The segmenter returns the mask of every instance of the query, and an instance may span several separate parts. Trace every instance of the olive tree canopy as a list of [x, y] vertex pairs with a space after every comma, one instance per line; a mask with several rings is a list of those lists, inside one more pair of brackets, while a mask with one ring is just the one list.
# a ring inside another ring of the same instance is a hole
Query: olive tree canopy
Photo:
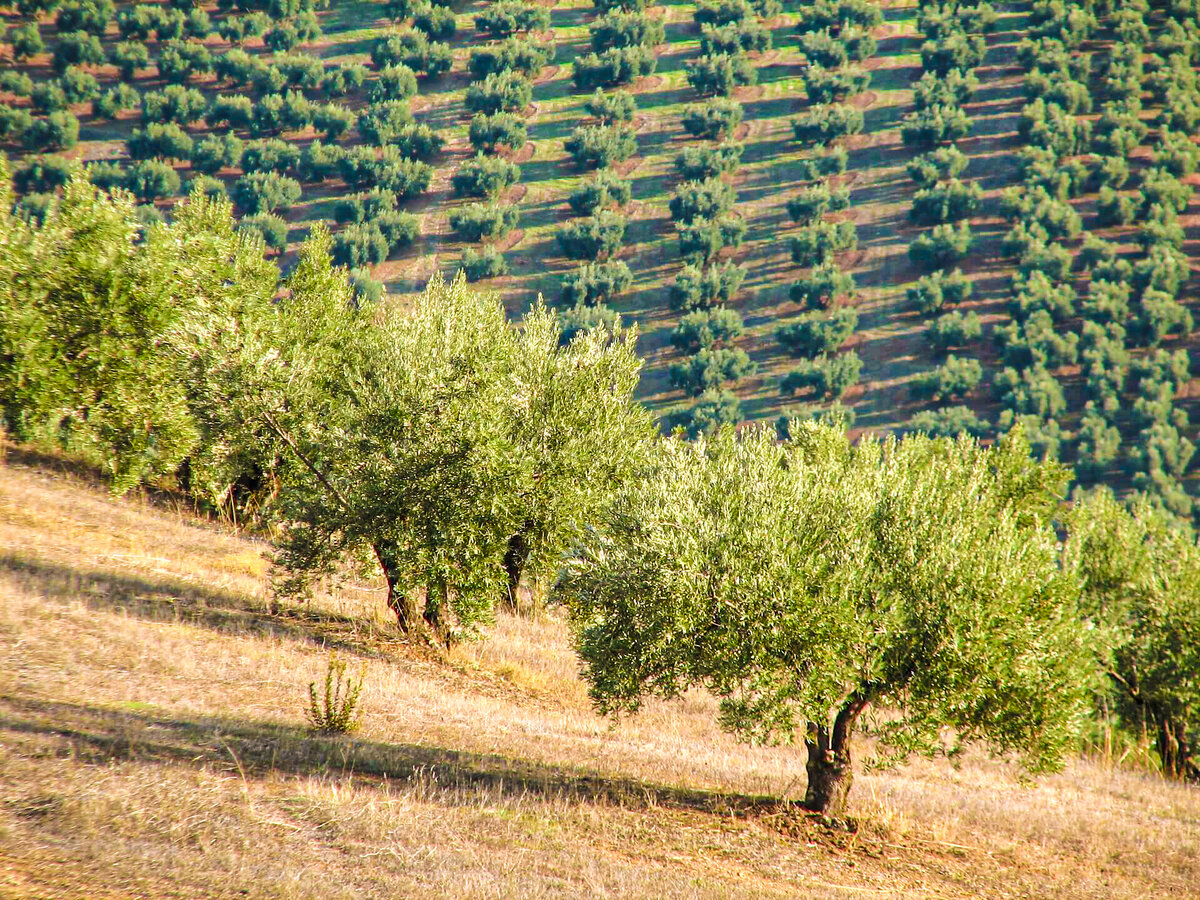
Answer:
[[624, 472], [634, 467], [651, 432], [648, 415], [631, 400], [640, 369], [632, 333], [585, 332], [563, 347], [554, 315], [539, 304], [514, 328], [497, 296], [475, 293], [461, 278], [450, 284], [435, 276], [424, 293], [406, 302], [357, 307], [343, 271], [330, 266], [330, 236], [318, 227], [305, 245], [276, 318], [229, 384], [240, 393], [231, 403], [250, 422], [262, 423], [280, 444], [282, 460], [276, 509], [285, 528], [278, 559], [286, 574], [281, 585], [286, 592], [303, 592], [314, 578], [337, 571], [347, 559], [380, 568], [388, 581], [388, 602], [404, 631], [430, 629], [439, 639], [488, 620], [498, 601], [511, 600], [526, 565], [541, 573], [593, 514]]
[[1200, 780], [1200, 544], [1182, 521], [1144, 499], [1127, 510], [1107, 488], [1100, 488], [1078, 502], [1072, 512], [1066, 555], [1082, 581], [1081, 611], [1094, 626], [1089, 633], [1098, 664], [1112, 689], [1115, 708], [1126, 726], [1142, 729], [1151, 735], [1164, 772], [1170, 776]]
[[[720, 725], [749, 741], [790, 741], [798, 730], [807, 744], [809, 781], [805, 805], [834, 816], [842, 810], [852, 777], [850, 734], [868, 708], [886, 708], [888, 714], [864, 719], [897, 760], [912, 752], [935, 753], [981, 738], [999, 752], [1018, 750], [1031, 770], [1053, 769], [1072, 740], [1083, 706], [1086, 664], [1075, 607], [1077, 584], [1060, 566], [1058, 541], [1049, 521], [1067, 481], [1067, 471], [1054, 463], [1035, 463], [1019, 430], [988, 451], [965, 438], [955, 442], [918, 436], [850, 444], [841, 428], [797, 420], [783, 445], [766, 429], [720, 432], [709, 442], [664, 441], [652, 472], [621, 490], [601, 527], [590, 531], [565, 562], [555, 593], [567, 606], [593, 699], [602, 712], [636, 711], [646, 695], [674, 696], [696, 684], [720, 697]], [[954, 729], [955, 744], [942, 744], [947, 725]]]

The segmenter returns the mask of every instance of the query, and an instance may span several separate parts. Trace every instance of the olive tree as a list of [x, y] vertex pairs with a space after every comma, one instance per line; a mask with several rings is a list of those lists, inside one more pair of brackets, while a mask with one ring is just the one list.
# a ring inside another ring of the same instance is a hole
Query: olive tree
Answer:
[[689, 84], [698, 94], [704, 97], [719, 95], [728, 98], [736, 86], [751, 85], [757, 83], [757, 71], [746, 56], [720, 54], [713, 56], [703, 56], [686, 64], [686, 77]]
[[741, 103], [725, 98], [713, 98], [700, 105], [686, 106], [682, 116], [682, 124], [686, 131], [694, 137], [718, 140], [733, 132], [742, 121], [744, 111]]
[[674, 311], [707, 310], [717, 305], [730, 302], [737, 293], [746, 275], [745, 269], [730, 261], [701, 268], [693, 265], [685, 265], [670, 288], [669, 295], [670, 308]]
[[629, 288], [633, 282], [633, 276], [627, 264], [622, 261], [607, 261], [583, 264], [573, 273], [566, 274], [563, 278], [561, 300], [566, 305], [575, 307], [604, 305]]
[[595, 178], [579, 186], [568, 197], [568, 203], [575, 213], [582, 216], [591, 215], [599, 209], [624, 206], [629, 203], [632, 197], [632, 187], [629, 181], [608, 170], [600, 170]]
[[804, 362], [780, 380], [780, 392], [785, 396], [813, 387], [817, 398], [840, 398], [851, 387], [858, 383], [861, 370], [861, 360], [856, 352], [852, 350], [838, 355], [822, 355]]
[[1200, 642], [1194, 637], [1200, 625], [1200, 547], [1193, 536], [1171, 516], [1143, 501], [1127, 512], [1107, 489], [1098, 490], [1076, 506], [1071, 519], [1066, 558], [1082, 580], [1081, 612], [1093, 625], [1091, 645], [1100, 669], [1108, 683], [1122, 724], [1131, 730], [1144, 728], [1151, 736], [1164, 773], [1174, 777], [1200, 779], [1200, 687], [1194, 674], [1200, 670]]
[[561, 250], [567, 258], [582, 260], [595, 260], [609, 257], [620, 249], [624, 239], [627, 223], [625, 217], [617, 213], [602, 209], [589, 217], [561, 226], [555, 235]]
[[474, 158], [466, 160], [452, 176], [451, 181], [455, 196], [494, 198], [519, 180], [520, 170], [518, 166], [504, 159], [477, 154]]
[[744, 332], [744, 324], [741, 316], [736, 311], [722, 307], [717, 309], [697, 310], [684, 316], [671, 334], [671, 345], [682, 353], [693, 354], [712, 348], [717, 345], [726, 346]]
[[698, 396], [709, 390], [719, 389], [727, 382], [735, 381], [756, 371], [756, 364], [751, 361], [745, 351], [739, 348], [705, 348], [677, 363], [672, 364], [669, 370], [669, 379], [672, 386], [680, 389], [690, 396]]
[[776, 329], [776, 338], [789, 354], [796, 356], [812, 357], [837, 351], [854, 332], [858, 324], [858, 313], [852, 308], [847, 307], [826, 313], [816, 312], [803, 314], [797, 322]]
[[469, 126], [469, 139], [472, 145], [480, 153], [495, 153], [502, 147], [511, 151], [520, 149], [527, 141], [527, 129], [524, 121], [509, 113], [497, 113], [490, 115], [480, 113], [473, 116]]
[[448, 285], [437, 276], [412, 303], [357, 310], [342, 272], [329, 266], [328, 238], [317, 228], [289, 281], [290, 297], [280, 308], [272, 349], [279, 362], [246, 388], [240, 406], [268, 427], [284, 449], [279, 512], [289, 525], [277, 559], [288, 574], [281, 587], [296, 594], [349, 559], [378, 568], [387, 580], [389, 605], [402, 629], [445, 639], [489, 621], [498, 602], [513, 597], [523, 572], [542, 575], [591, 518], [594, 509], [640, 458], [638, 447], [651, 433], [647, 414], [631, 399], [640, 367], [630, 334], [586, 333], [563, 347], [554, 316], [539, 305], [514, 329], [498, 297], [473, 293], [462, 279]]
[[602, 88], [597, 88], [590, 98], [585, 102], [584, 106], [588, 113], [598, 119], [601, 124], [609, 125], [621, 123], [627, 123], [632, 121], [636, 110], [636, 101], [632, 94], [624, 90], [617, 90], [605, 92]]
[[[237, 239], [228, 201], [210, 201], [198, 194], [175, 207], [170, 225], [141, 229], [132, 195], [97, 191], [80, 170], [64, 187], [61, 199], [39, 227], [11, 216], [7, 166], [0, 159], [0, 239], [8, 250], [0, 256], [0, 410], [9, 433], [24, 441], [47, 433], [82, 450], [108, 473], [114, 493], [126, 492], [145, 478], [173, 474], [186, 458], [192, 495], [219, 503], [243, 469], [244, 450], [254, 451], [206, 414], [207, 359], [243, 331], [228, 322], [250, 322], [252, 308], [270, 309], [277, 284], [277, 270], [263, 259], [261, 245]], [[192, 322], [209, 315], [216, 326], [182, 355], [181, 336]], [[224, 401], [212, 408], [237, 416]]]
[[637, 149], [637, 143], [633, 130], [627, 126], [617, 125], [584, 125], [574, 129], [570, 137], [564, 141], [564, 148], [572, 157], [577, 167], [582, 170], [594, 168], [605, 168], [617, 163], [622, 162], [633, 156]]
[[449, 216], [449, 224], [462, 240], [470, 242], [497, 239], [507, 234], [518, 225], [519, 213], [516, 207], [510, 204], [484, 203], [472, 203], [452, 210]]
[[917, 436], [851, 444], [839, 427], [797, 421], [789, 428], [791, 440], [780, 445], [772, 428], [752, 428], [739, 437], [727, 428], [705, 443], [665, 440], [651, 470], [621, 490], [602, 523], [567, 556], [554, 593], [567, 609], [593, 702], [602, 713], [636, 712], [649, 694], [672, 699], [697, 684], [720, 698], [719, 724], [747, 741], [792, 740], [799, 731], [809, 752], [806, 808], [835, 817], [843, 812], [853, 777], [851, 734], [863, 722], [890, 751], [886, 762], [983, 739], [998, 751], [1018, 751], [1031, 771], [1054, 770], [1070, 746], [1083, 708], [1086, 658], [1075, 610], [1078, 583], [1060, 567], [1058, 539], [1049, 519], [1069, 477], [1056, 463], [1035, 463], [1019, 430], [986, 451], [968, 439], [954, 442]]
[[684, 180], [701, 180], [735, 172], [740, 165], [744, 148], [741, 143], [727, 142], [714, 146], [687, 147], [675, 157], [674, 164], [677, 171]]
[[532, 83], [525, 77], [514, 70], [491, 74], [482, 80], [471, 85], [465, 94], [464, 104], [469, 112], [490, 115], [502, 112], [517, 113], [528, 107], [532, 99]]
[[573, 63], [572, 80], [577, 90], [581, 91], [628, 84], [638, 77], [651, 74], [656, 66], [656, 58], [650, 50], [640, 46], [612, 47], [600, 53], [589, 53], [576, 57]]

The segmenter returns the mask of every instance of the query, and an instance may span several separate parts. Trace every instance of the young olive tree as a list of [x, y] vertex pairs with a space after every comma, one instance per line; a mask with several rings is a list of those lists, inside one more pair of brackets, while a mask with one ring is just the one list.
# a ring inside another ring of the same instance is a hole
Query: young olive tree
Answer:
[[599, 529], [587, 533], [567, 558], [554, 594], [569, 610], [575, 642], [596, 708], [605, 713], [636, 712], [649, 694], [672, 698], [699, 684], [720, 698], [719, 724], [747, 741], [790, 740], [799, 731], [809, 752], [806, 808], [835, 817], [843, 812], [853, 777], [851, 734], [865, 720], [896, 762], [914, 752], [935, 754], [953, 727], [951, 753], [962, 743], [984, 739], [997, 751], [1018, 751], [1031, 771], [1054, 770], [1072, 742], [1085, 701], [1087, 658], [1076, 613], [1077, 581], [1060, 566], [1058, 541], [1050, 519], [1069, 477], [1061, 465], [1034, 462], [1020, 430], [986, 450], [966, 439], [955, 442], [918, 436], [850, 444], [841, 428], [798, 420], [790, 426], [791, 441], [779, 444], [773, 429], [723, 430], [707, 442], [664, 441], [652, 470], [620, 491]]

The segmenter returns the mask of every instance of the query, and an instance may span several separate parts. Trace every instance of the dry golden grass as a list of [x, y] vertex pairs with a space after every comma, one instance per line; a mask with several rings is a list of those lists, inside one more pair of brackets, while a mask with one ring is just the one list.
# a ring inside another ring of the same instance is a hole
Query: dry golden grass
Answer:
[[[614, 725], [592, 714], [561, 621], [502, 617], [488, 639], [437, 658], [407, 648], [389, 630], [377, 585], [342, 585], [304, 606], [273, 606], [263, 546], [144, 499], [113, 501], [98, 486], [23, 466], [0, 471], [0, 897], [1029, 897], [1194, 897], [1200, 884], [1200, 791], [1134, 773], [1078, 761], [1063, 774], [1026, 786], [1011, 765], [976, 754], [958, 766], [922, 760], [895, 771], [859, 776], [851, 798], [862, 827], [856, 834], [824, 830], [777, 801], [803, 792], [803, 750], [741, 747], [713, 727], [713, 701], [698, 693]], [[323, 676], [329, 647], [367, 668], [364, 727], [350, 738], [316, 737], [303, 725], [307, 683]]]

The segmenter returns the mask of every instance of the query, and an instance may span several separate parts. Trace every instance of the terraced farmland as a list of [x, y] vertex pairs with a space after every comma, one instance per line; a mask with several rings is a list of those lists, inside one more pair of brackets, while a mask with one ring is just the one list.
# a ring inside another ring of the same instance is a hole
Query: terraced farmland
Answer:
[[[632, 95], [634, 152], [605, 169], [629, 183], [630, 199], [616, 211], [626, 228], [610, 261], [627, 264], [631, 283], [607, 300], [626, 322], [637, 322], [646, 362], [641, 395], [671, 425], [778, 418], [840, 403], [852, 410], [855, 427], [879, 430], [919, 427], [988, 435], [1021, 419], [1039, 447], [1082, 462], [1086, 478], [1146, 490], [1186, 515], [1196, 491], [1193, 456], [1197, 386], [1191, 372], [1195, 209], [1195, 11], [1185, 4], [1095, 9], [1048, 0], [998, 5], [867, 3], [768, 3], [663, 3], [629, 15], [662, 24], [662, 38], [643, 52], [653, 71], [605, 82]], [[593, 86], [576, 85], [577, 60], [607, 44], [592, 35], [602, 11], [581, 0], [549, 6], [515, 34], [518, 45], [553, 49], [553, 57], [528, 64], [532, 92], [511, 114], [526, 124], [528, 143], [499, 153], [520, 166], [519, 178], [492, 198], [457, 197], [451, 177], [476, 154], [469, 134], [473, 57], [500, 44], [505, 27], [480, 28], [476, 18], [514, 7], [512, 2], [431, 7], [346, 1], [306, 12], [304, 4], [179, 5], [192, 18], [204, 12], [208, 28], [167, 7], [88, 2], [51, 10], [9, 9], [8, 151], [23, 156], [22, 112], [49, 101], [31, 87], [88, 72], [103, 98], [123, 82], [112, 51], [139, 31], [131, 22], [138, 9], [167, 11], [143, 30], [150, 59], [123, 81], [139, 94], [110, 116], [81, 88], [65, 104], [80, 122], [79, 141], [65, 155], [91, 162], [128, 162], [131, 136], [157, 121], [144, 99], [174, 81], [202, 96], [206, 110], [220, 97], [249, 94], [255, 109], [310, 103], [309, 119], [222, 124], [200, 110], [182, 126], [192, 143], [234, 130], [249, 146], [273, 136], [311, 156], [314, 140], [352, 151], [366, 145], [361, 115], [391, 97], [442, 138], [441, 147], [368, 152], [423, 158], [429, 167], [401, 192], [400, 209], [417, 217], [412, 243], [397, 223], [372, 274], [396, 296], [419, 290], [434, 272], [454, 273], [470, 245], [452, 225], [457, 211], [481, 198], [512, 205], [518, 222], [486, 245], [502, 254], [506, 273], [485, 280], [517, 313], [543, 296], [554, 305], [583, 260], [566, 258], [558, 233], [580, 219], [567, 200], [597, 176], [578, 167], [566, 145], [576, 128], [598, 122], [587, 107]], [[685, 264], [670, 203], [683, 182], [676, 157], [722, 141], [742, 145], [740, 164], [718, 176], [733, 189], [732, 217], [745, 224], [744, 235], [699, 264], [737, 263], [745, 275], [726, 305], [736, 313], [732, 332], [702, 338], [702, 365], [671, 341], [686, 311], [672, 308], [671, 289]], [[305, 156], [281, 168], [303, 182], [300, 199], [279, 211], [288, 227], [279, 262], [286, 268], [312, 223], [354, 218], [337, 204], [375, 178], [355, 183], [332, 161], [318, 178]], [[919, 279], [931, 271], [914, 263], [908, 247], [933, 225], [968, 221], [970, 249], [932, 268], [962, 272], [972, 289], [960, 302], [921, 306]], [[792, 121], [828, 107], [810, 99], [813, 61], [831, 45], [830, 72], [866, 71], [870, 77], [832, 99], [863, 121], [822, 149], [798, 139]], [[741, 119], [729, 133], [708, 141], [683, 126], [688, 109], [706, 102], [688, 77], [701, 58], [730, 60], [751, 72], [745, 83], [710, 91], [741, 106]], [[791, 289], [811, 271], [794, 261], [793, 237], [850, 222], [853, 242], [817, 254], [855, 284], [809, 305]], [[966, 168], [936, 174], [931, 188], [975, 194], [971, 208], [919, 224], [909, 215], [920, 188], [907, 170], [915, 157], [939, 148], [961, 150]], [[421, 35], [424, 29], [452, 63], [419, 74], [415, 95], [388, 81], [377, 47], [391, 35]], [[812, 362], [781, 344], [779, 329], [826, 320], [828, 307], [854, 309], [848, 337]], [[291, 84], [230, 78], [218, 61], [179, 72], [162, 63], [171, 53], [225, 59], [239, 47], [263, 69], [276, 61]], [[819, 182], [849, 201], [808, 224], [793, 222], [787, 202]], [[80, 15], [74, 9], [98, 9], [91, 30], [110, 59], [71, 63]], [[752, 34], [751, 48], [716, 54], [697, 18]], [[904, 133], [931, 106], [966, 125], [923, 138]], [[1066, 298], [1051, 314], [1030, 297], [1029, 275], [1040, 270]], [[323, 102], [348, 109], [359, 125], [321, 134]], [[43, 48], [17, 59], [14, 29], [36, 20]], [[1094, 299], [1096, 281], [1134, 284], [1113, 309]], [[329, 73], [366, 65], [362, 84], [330, 88]], [[240, 202], [238, 165], [208, 168]], [[813, 159], [845, 150], [845, 164], [814, 180]], [[948, 106], [936, 92], [973, 72], [975, 82]], [[1029, 220], [1044, 232], [1051, 215], [1065, 230], [1014, 235], [1012, 225]], [[194, 160], [170, 160], [184, 186], [197, 172]], [[1044, 196], [1050, 213], [1018, 208], [1020, 196]], [[257, 17], [259, 35], [244, 35], [224, 23]], [[1047, 129], [1026, 112], [1039, 104], [1052, 111]], [[957, 40], [975, 49], [945, 64]], [[689, 416], [697, 394], [712, 418]], [[164, 213], [176, 198], [147, 193]], [[1164, 171], [1173, 200], [1154, 186]], [[1129, 210], [1105, 212], [1123, 196]], [[934, 346], [931, 331], [950, 335]], [[948, 348], [954, 364], [939, 369]], [[1122, 159], [1132, 171], [1112, 173]]]

